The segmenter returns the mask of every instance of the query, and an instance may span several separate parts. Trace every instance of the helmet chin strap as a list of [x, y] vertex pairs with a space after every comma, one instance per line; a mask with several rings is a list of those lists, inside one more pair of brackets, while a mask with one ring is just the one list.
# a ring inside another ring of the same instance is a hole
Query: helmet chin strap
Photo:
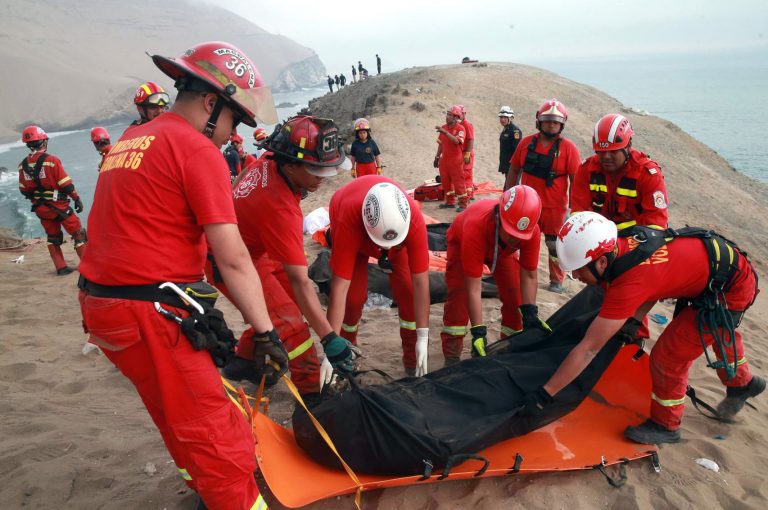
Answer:
[[205, 127], [202, 132], [208, 139], [212, 138], [217, 124], [218, 118], [225, 103], [225, 101], [221, 95], [219, 95], [209, 117]]
[[596, 264], [600, 257], [591, 262], [586, 266], [589, 270], [591, 274], [595, 277], [598, 283], [608, 280], [605, 277], [607, 270], [614, 258], [614, 252], [610, 252], [602, 255], [606, 257], [607, 263], [606, 267], [602, 275], [598, 273], [597, 269]]

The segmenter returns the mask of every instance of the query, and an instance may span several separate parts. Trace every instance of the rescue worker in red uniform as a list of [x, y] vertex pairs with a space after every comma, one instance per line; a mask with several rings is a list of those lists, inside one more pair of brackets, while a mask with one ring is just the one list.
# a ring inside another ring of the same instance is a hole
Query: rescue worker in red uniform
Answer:
[[112, 147], [108, 131], [103, 127], [94, 127], [91, 131], [91, 139], [95, 148], [103, 158], [97, 167], [100, 169], [107, 155]]
[[463, 149], [466, 132], [461, 122], [462, 111], [460, 105], [453, 105], [446, 113], [446, 124], [435, 127], [439, 134], [437, 141], [438, 146], [433, 165], [439, 169], [442, 187], [445, 193], [445, 202], [439, 205], [439, 208], [455, 208], [458, 199], [458, 212], [463, 211], [468, 204], [464, 174]]
[[[86, 231], [82, 226], [77, 213], [83, 212], [83, 204], [75, 188], [71, 178], [64, 169], [59, 158], [47, 153], [48, 137], [42, 128], [32, 125], [24, 129], [21, 139], [32, 152], [19, 165], [19, 188], [22, 195], [32, 202], [32, 211], [36, 213], [47, 235], [47, 246], [58, 276], [71, 274], [75, 270], [68, 267], [61, 249], [64, 239], [62, 228], [72, 236], [75, 250], [79, 258], [83, 256], [87, 240]], [[74, 202], [74, 211], [69, 203], [70, 197]]]
[[262, 145], [269, 135], [269, 134], [264, 128], [258, 127], [254, 130], [253, 137], [254, 135], [254, 146], [256, 146], [256, 150], [253, 155], [257, 160], [266, 152], [266, 149], [262, 148]]
[[474, 162], [474, 126], [466, 117], [466, 109], [463, 105], [459, 105], [462, 113], [461, 122], [465, 130], [465, 138], [463, 148], [463, 155], [465, 187], [467, 195], [469, 200], [473, 200], [475, 187], [473, 170]]
[[460, 358], [469, 319], [472, 338], [471, 352], [473, 356], [486, 356], [487, 329], [483, 319], [481, 296], [483, 266], [488, 265], [496, 281], [502, 306], [501, 311], [502, 316], [500, 337], [504, 338], [524, 328], [537, 327], [550, 331], [546, 323], [539, 319], [536, 305], [538, 260], [541, 238], [538, 221], [542, 208], [540, 198], [534, 189], [524, 185], [518, 185], [506, 190], [498, 200], [480, 200], [456, 217], [447, 233], [448, 242], [446, 276], [448, 291], [443, 317], [442, 346], [446, 365], [457, 363]]
[[[349, 163], [339, 148], [338, 129], [330, 120], [300, 115], [287, 120], [266, 143], [268, 155], [246, 170], [236, 182], [233, 193], [239, 229], [262, 283], [269, 314], [289, 354], [291, 378], [301, 394], [316, 393], [332, 379], [332, 364], [343, 370], [352, 368], [349, 342], [338, 335], [329, 324], [308, 274], [303, 234], [303, 214], [300, 206], [301, 190], [316, 191], [324, 179], [336, 175], [338, 166]], [[247, 379], [259, 384], [252, 360], [252, 330], [247, 330], [241, 337], [235, 358], [222, 370], [225, 377], [235, 380]], [[309, 329], [304, 316], [321, 340], [325, 353], [321, 367]], [[228, 296], [228, 291], [209, 262], [206, 267], [206, 277]]]
[[377, 144], [371, 137], [370, 122], [364, 118], [359, 118], [354, 122], [355, 139], [352, 144], [350, 150], [350, 158], [352, 165], [351, 176], [355, 178], [366, 175], [381, 175], [380, 151]]
[[[583, 338], [569, 354], [548, 382], [523, 398], [528, 412], [535, 413], [550, 403], [555, 395], [575, 378], [614, 335], [620, 332], [623, 337], [632, 338], [640, 320], [660, 298], [697, 299], [710, 288], [710, 257], [704, 241], [700, 238], [678, 237], [661, 245], [641, 262], [626, 266], [622, 273], [615, 272], [634, 251], [643, 249], [634, 237], [618, 237], [615, 223], [594, 212], [580, 212], [571, 216], [562, 227], [557, 240], [557, 252], [564, 269], [573, 271], [574, 277], [589, 285], [601, 285], [606, 289], [602, 307]], [[700, 332], [697, 326], [698, 312], [687, 305], [673, 319], [656, 342], [650, 354], [652, 389], [649, 421], [625, 429], [625, 436], [635, 442], [647, 444], [674, 443], [679, 441], [689, 370], [692, 364], [714, 340], [712, 330], [722, 337], [725, 332], [722, 321], [707, 332]], [[721, 420], [730, 420], [744, 407], [746, 400], [764, 392], [766, 380], [751, 374], [744, 352], [742, 336], [736, 329], [732, 338], [736, 352], [732, 348], [724, 349], [728, 364], [733, 371], [732, 377], [722, 368], [718, 369], [718, 376], [726, 387], [726, 396], [716, 409]], [[717, 297], [717, 306], [732, 317], [735, 330], [745, 310], [753, 303], [758, 291], [756, 275], [748, 259], [733, 246], [720, 237], [722, 253], [730, 252], [729, 277], [723, 281], [723, 294]], [[722, 354], [716, 349], [717, 358], [722, 362]], [[666, 234], [659, 236], [663, 243]]]
[[429, 262], [426, 227], [424, 220], [413, 200], [392, 180], [382, 176], [365, 176], [356, 179], [335, 192], [329, 205], [331, 249], [330, 266], [332, 273], [327, 314], [331, 328], [356, 345], [359, 323], [367, 297], [369, 257], [377, 258], [381, 267], [390, 272], [389, 279], [394, 299], [398, 306], [404, 366], [407, 375], [421, 376], [427, 373], [427, 356], [430, 297], [428, 272]]
[[170, 98], [166, 91], [159, 85], [151, 81], [144, 83], [139, 86], [134, 96], [134, 104], [136, 105], [140, 118], [132, 122], [131, 126], [141, 125], [154, 119], [163, 113], [167, 111], [170, 103]]
[[616, 223], [619, 231], [634, 225], [641, 225], [665, 229], [668, 224], [668, 206], [667, 193], [663, 175], [659, 165], [641, 152], [632, 148], [633, 130], [629, 121], [621, 114], [607, 114], [596, 123], [593, 135], [593, 148], [596, 154], [586, 159], [580, 167], [571, 190], [571, 212], [586, 211], [597, 212]]
[[555, 247], [556, 235], [567, 214], [569, 198], [569, 185], [573, 180], [581, 162], [578, 149], [572, 141], [562, 135], [568, 116], [566, 108], [559, 100], [552, 99], [541, 105], [536, 114], [536, 128], [539, 132], [525, 137], [519, 142], [510, 162], [510, 167], [504, 187], [506, 189], [518, 183], [527, 185], [535, 189], [541, 198], [542, 204], [542, 212], [539, 224], [544, 235], [549, 257], [549, 292], [564, 293], [563, 283], [565, 276], [557, 261]]
[[254, 441], [249, 421], [227, 397], [212, 357], [214, 345], [193, 345], [192, 338], [182, 331], [190, 306], [166, 304], [168, 296], [157, 282], [201, 282], [207, 248], [215, 254], [220, 272], [234, 302], [254, 331], [255, 359], [264, 368], [268, 357], [285, 371], [289, 360], [268, 316], [258, 276], [238, 231], [229, 180], [220, 149], [241, 122], [255, 128], [255, 117], [268, 124], [277, 121], [274, 105], [255, 65], [241, 50], [223, 41], [199, 44], [175, 59], [154, 54], [153, 63], [174, 80], [179, 93], [170, 112], [126, 131], [107, 157], [99, 175], [90, 222], [93, 252], [87, 251], [81, 266], [80, 297], [84, 323], [90, 338], [135, 386], [186, 483], [199, 494], [208, 509], [240, 509], [267, 508], [255, 481]]

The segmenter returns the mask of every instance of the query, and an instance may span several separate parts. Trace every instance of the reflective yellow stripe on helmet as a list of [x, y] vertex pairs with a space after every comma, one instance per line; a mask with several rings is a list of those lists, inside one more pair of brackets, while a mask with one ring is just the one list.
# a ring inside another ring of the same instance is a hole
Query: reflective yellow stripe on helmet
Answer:
[[251, 510], [268, 510], [268, 508], [267, 504], [263, 498], [261, 494], [259, 494], [259, 495], [254, 503], [251, 508]]
[[590, 183], [589, 187], [590, 191], [593, 191], [607, 193], [607, 185], [604, 184]]
[[192, 479], [191, 474], [190, 476], [186, 469], [182, 468], [178, 468], [178, 470], [181, 475], [185, 481], [191, 481]]
[[457, 336], [463, 336], [467, 334], [467, 326], [449, 326], [445, 325], [447, 326], [443, 326], [442, 331], [447, 334]]
[[401, 329], [415, 330], [416, 328], [416, 323], [411, 321], [407, 321], [401, 318], [399, 319], [400, 327]]
[[342, 330], [346, 332], [351, 333], [357, 332], [359, 324], [349, 325], [345, 323], [342, 323]]
[[500, 331], [502, 335], [507, 336], [517, 333], [520, 331], [510, 327], [502, 325]]
[[661, 405], [665, 407], [671, 407], [684, 404], [685, 400], [685, 396], [679, 399], [662, 399], [655, 395], [655, 393], [652, 393], [652, 399]]
[[310, 337], [299, 345], [294, 349], [288, 353], [289, 359], [290, 361], [298, 357], [307, 351], [313, 345], [313, 341], [311, 337]]

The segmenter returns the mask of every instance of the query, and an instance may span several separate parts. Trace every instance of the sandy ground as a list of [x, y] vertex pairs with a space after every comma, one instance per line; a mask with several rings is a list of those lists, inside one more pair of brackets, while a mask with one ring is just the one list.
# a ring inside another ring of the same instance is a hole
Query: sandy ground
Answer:
[[[32, 239], [21, 251], [0, 251], [0, 321], [2, 332], [0, 347], [0, 471], [2, 508], [106, 508], [195, 509], [196, 497], [185, 487], [131, 384], [99, 353], [81, 354], [85, 339], [81, 328], [75, 288], [77, 274], [56, 278], [44, 242]], [[683, 424], [683, 442], [661, 447], [662, 473], [656, 474], [645, 460], [628, 465], [628, 483], [621, 489], [611, 488], [598, 472], [522, 475], [370, 492], [363, 496], [364, 509], [458, 508], [499, 509], [517, 505], [528, 508], [765, 508], [768, 490], [764, 474], [768, 469], [766, 396], [755, 401], [756, 409], [746, 408], [735, 425], [719, 424], [704, 417], [689, 405]], [[434, 125], [442, 122], [445, 107], [453, 102], [467, 105], [477, 133], [477, 180], [501, 180], [496, 172], [498, 127], [496, 113], [500, 104], [512, 104], [524, 133], [531, 133], [533, 113], [541, 101], [555, 95], [570, 108], [567, 132], [586, 156], [591, 126], [601, 114], [622, 108], [605, 94], [530, 67], [493, 64], [486, 67], [451, 67], [408, 70], [375, 78], [314, 103], [315, 112], [336, 117], [345, 129], [356, 116], [368, 115], [382, 151], [387, 173], [410, 187], [433, 175]], [[628, 114], [638, 134], [636, 146], [650, 150], [663, 165], [669, 189], [671, 224], [711, 224], [749, 250], [765, 278], [766, 231], [760, 220], [768, 215], [764, 187], [736, 173], [713, 152], [662, 119]], [[394, 310], [374, 310], [364, 315], [359, 339], [366, 356], [362, 365], [401, 375], [397, 316]], [[753, 372], [766, 376], [768, 304], [762, 295], [741, 325]], [[716, 404], [724, 392], [713, 371], [698, 360], [691, 371], [691, 383], [703, 399]], [[581, 285], [570, 281], [565, 297], [545, 291], [546, 271], [539, 273], [539, 304], [545, 317], [577, 291]], [[443, 363], [438, 341], [443, 307], [432, 305], [430, 363], [434, 369]], [[282, 423], [289, 417], [293, 406], [284, 387], [271, 391], [271, 417]], [[327, 203], [334, 189], [350, 180], [340, 175], [303, 203], [306, 212]], [[484, 308], [491, 329], [497, 331], [499, 302], [485, 299]], [[240, 316], [226, 301], [221, 306], [236, 333], [245, 329]], [[353, 508], [353, 500], [347, 497], [314, 504], [317, 509]], [[720, 464], [720, 474], [694, 464], [702, 456]], [[451, 214], [427, 203], [425, 213], [449, 221]], [[70, 242], [63, 247], [69, 262], [77, 262]], [[661, 303], [654, 311], [671, 316], [671, 305]], [[311, 258], [318, 248], [309, 238], [305, 243]], [[426, 106], [421, 113], [409, 108], [417, 100]], [[652, 323], [652, 338], [658, 337], [660, 327]], [[24, 264], [10, 262], [23, 253]], [[539, 267], [545, 268], [545, 255], [542, 250]]]

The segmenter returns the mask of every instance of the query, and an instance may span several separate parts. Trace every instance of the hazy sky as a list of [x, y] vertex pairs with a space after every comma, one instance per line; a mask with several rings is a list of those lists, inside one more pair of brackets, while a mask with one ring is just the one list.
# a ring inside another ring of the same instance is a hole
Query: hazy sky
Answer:
[[361, 60], [366, 68], [375, 72], [375, 53], [382, 55], [385, 71], [418, 65], [457, 63], [465, 56], [488, 61], [507, 61], [533, 63], [545, 59], [580, 56], [597, 57], [645, 53], [706, 51], [714, 49], [744, 46], [768, 46], [768, 0], [546, 0], [542, 1], [496, 0], [452, 1], [388, 0], [381, 2], [366, 0], [311, 1], [299, 0], [206, 0], [227, 8], [271, 32], [284, 35], [316, 51], [331, 74], [349, 71], [351, 64]]

